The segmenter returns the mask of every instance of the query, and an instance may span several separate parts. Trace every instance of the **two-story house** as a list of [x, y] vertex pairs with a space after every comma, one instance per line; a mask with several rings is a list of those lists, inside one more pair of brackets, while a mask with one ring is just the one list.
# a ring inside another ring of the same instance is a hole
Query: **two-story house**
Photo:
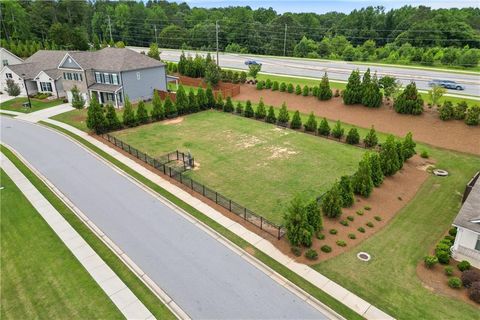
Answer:
[[117, 107], [123, 106], [126, 95], [132, 101], [147, 100], [152, 98], [154, 89], [167, 91], [167, 83], [166, 67], [164, 63], [126, 48], [105, 48], [99, 51], [79, 52], [67, 52], [58, 67], [62, 75], [63, 87], [70, 102], [72, 97], [71, 90], [75, 85], [88, 101], [95, 93], [101, 104], [111, 103]]

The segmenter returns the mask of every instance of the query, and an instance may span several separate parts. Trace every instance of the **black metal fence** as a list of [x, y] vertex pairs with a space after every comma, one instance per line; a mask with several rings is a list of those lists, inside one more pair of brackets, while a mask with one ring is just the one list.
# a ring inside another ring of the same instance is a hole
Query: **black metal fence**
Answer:
[[[189, 156], [184, 153], [177, 150], [162, 156], [158, 158], [154, 158], [143, 152], [142, 152], [117, 138], [107, 133], [102, 135], [102, 137], [121, 149], [153, 167], [164, 174], [177, 181], [199, 194], [207, 198], [240, 217], [245, 221], [250, 223], [258, 227], [262, 230], [278, 238], [279, 239], [284, 236], [286, 232], [285, 228], [270, 221], [255, 213], [243, 206], [202, 184], [183, 174], [188, 168], [188, 160]], [[192, 158], [192, 168], [194, 165], [194, 159]], [[182, 165], [178, 165], [178, 161], [181, 161]], [[172, 164], [173, 161], [177, 162]]]

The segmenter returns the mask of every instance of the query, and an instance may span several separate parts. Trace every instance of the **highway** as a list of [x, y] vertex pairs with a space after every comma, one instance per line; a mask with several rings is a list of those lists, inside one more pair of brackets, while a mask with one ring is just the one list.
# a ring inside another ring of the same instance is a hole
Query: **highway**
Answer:
[[42, 126], [1, 116], [1, 141], [13, 147], [35, 168], [52, 183], [114, 242], [192, 318], [198, 319], [326, 319], [328, 312], [322, 313], [281, 285], [239, 255], [176, 212], [162, 201], [63, 135]]
[[[330, 79], [334, 80], [347, 81], [350, 74], [353, 70], [358, 68], [362, 72], [366, 71], [369, 66], [365, 64], [361, 64], [339, 61], [316, 60], [292, 58], [278, 58], [267, 56], [254, 56], [246, 54], [220, 53], [219, 58], [221, 68], [222, 67], [248, 70], [244, 62], [251, 59], [263, 64], [262, 65], [262, 72], [282, 75], [321, 78], [326, 71]], [[463, 84], [466, 88], [464, 91], [448, 90], [448, 93], [480, 96], [480, 73], [472, 74], [459, 73], [422, 69], [407, 68], [389, 66], [371, 65], [370, 68], [373, 75], [376, 70], [378, 77], [386, 75], [394, 76], [398, 79], [405, 85], [414, 80], [420, 90], [429, 90], [428, 81], [434, 79], [452, 80]], [[161, 49], [161, 56], [162, 60], [177, 62], [181, 54], [181, 50]], [[147, 52], [149, 48], [129, 47], [134, 50]], [[185, 51], [185, 53], [193, 56], [198, 52], [192, 51]]]

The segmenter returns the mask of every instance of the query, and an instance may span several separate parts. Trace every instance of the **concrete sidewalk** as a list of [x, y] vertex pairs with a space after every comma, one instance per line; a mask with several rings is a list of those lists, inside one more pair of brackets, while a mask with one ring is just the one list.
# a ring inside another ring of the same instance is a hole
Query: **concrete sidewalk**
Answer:
[[14, 165], [7, 157], [0, 153], [0, 166], [18, 187], [28, 200], [77, 259], [127, 319], [156, 319], [151, 313], [123, 282], [86, 242], [70, 225], [63, 217], [45, 198], [34, 186]]
[[393, 318], [366, 301], [304, 264], [298, 263], [278, 250], [273, 244], [247, 229], [240, 224], [228, 218], [183, 190], [150, 171], [126, 156], [84, 132], [64, 123], [54, 120], [48, 119], [44, 121], [56, 125], [73, 133], [81, 137], [99, 148], [116, 159], [128, 166], [140, 174], [158, 185], [186, 203], [190, 205], [248, 242], [253, 246], [262, 251], [314, 285], [356, 312], [367, 319], [393, 319]]
[[70, 103], [65, 103], [60, 105], [52, 107], [29, 113], [21, 114], [16, 118], [32, 122], [37, 122], [54, 116], [59, 114], [74, 110]]

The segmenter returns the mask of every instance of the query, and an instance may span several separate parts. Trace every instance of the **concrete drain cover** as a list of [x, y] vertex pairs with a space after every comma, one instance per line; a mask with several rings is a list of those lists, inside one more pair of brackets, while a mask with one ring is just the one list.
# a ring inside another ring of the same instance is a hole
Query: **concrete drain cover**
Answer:
[[360, 252], [357, 254], [357, 258], [362, 261], [367, 261], [371, 260], [371, 256], [368, 253], [364, 252]]
[[436, 176], [440, 176], [445, 177], [443, 176], [448, 176], [449, 173], [445, 170], [439, 169], [434, 169], [433, 172]]

